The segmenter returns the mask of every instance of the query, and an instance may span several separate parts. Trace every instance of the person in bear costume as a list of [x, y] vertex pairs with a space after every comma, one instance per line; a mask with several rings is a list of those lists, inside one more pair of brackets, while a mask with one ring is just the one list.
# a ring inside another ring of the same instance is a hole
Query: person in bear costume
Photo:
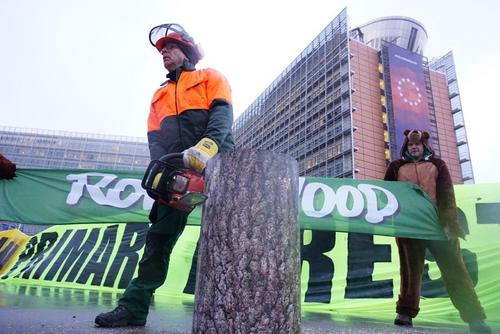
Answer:
[[437, 205], [439, 221], [448, 240], [426, 240], [406, 238], [396, 238], [400, 261], [400, 292], [396, 308], [397, 315], [394, 321], [395, 325], [412, 327], [412, 318], [417, 316], [419, 309], [421, 282], [424, 267], [426, 248], [431, 252], [441, 272], [442, 278], [452, 302], [458, 310], [463, 321], [468, 322], [471, 333], [491, 333], [491, 329], [485, 322], [486, 316], [477, 296], [471, 279], [463, 260], [458, 237], [464, 238], [465, 234], [459, 225], [453, 185], [449, 171], [445, 162], [438, 158], [434, 157], [434, 152], [429, 143], [429, 135], [426, 131], [414, 130], [405, 130], [404, 142], [401, 149], [401, 158], [390, 163], [383, 180], [411, 182], [417, 184], [432, 200]]

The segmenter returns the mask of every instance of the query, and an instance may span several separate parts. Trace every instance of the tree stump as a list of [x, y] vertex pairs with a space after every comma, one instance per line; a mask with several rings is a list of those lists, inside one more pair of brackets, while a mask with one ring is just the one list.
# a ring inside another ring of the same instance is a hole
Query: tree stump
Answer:
[[192, 333], [287, 333], [300, 333], [300, 239], [298, 219], [298, 169], [296, 161], [288, 156], [267, 151], [239, 150], [218, 154], [207, 166], [205, 191], [209, 198], [204, 207], [202, 220], [193, 323]]

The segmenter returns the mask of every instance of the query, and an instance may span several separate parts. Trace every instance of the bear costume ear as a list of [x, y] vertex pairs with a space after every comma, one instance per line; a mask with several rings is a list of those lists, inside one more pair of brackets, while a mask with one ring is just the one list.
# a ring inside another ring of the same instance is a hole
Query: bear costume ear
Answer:
[[429, 140], [430, 136], [429, 133], [424, 131], [423, 133], [422, 131], [422, 143], [426, 146], [428, 147], [429, 145]]
[[412, 131], [409, 129], [407, 129], [404, 131], [404, 135], [406, 136]]

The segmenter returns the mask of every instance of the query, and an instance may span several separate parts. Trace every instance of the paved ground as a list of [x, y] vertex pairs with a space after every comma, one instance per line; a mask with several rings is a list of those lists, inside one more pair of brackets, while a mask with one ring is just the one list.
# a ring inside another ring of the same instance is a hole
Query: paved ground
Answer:
[[[192, 302], [186, 303], [171, 303], [163, 302], [152, 305], [147, 325], [143, 327], [111, 329], [100, 328], [94, 327], [94, 318], [96, 314], [113, 308], [119, 295], [112, 293], [103, 293], [77, 289], [6, 285], [0, 284], [0, 333], [34, 333], [38, 334], [59, 333], [78, 333], [122, 334], [191, 333], [191, 326], [193, 307]], [[376, 321], [375, 319], [353, 318], [348, 318], [327, 314], [303, 312], [301, 323], [303, 334], [356, 333], [467, 333], [467, 325], [458, 323], [454, 328], [440, 326], [432, 323], [422, 325], [419, 321], [418, 326], [412, 329], [402, 329], [394, 326], [389, 322]]]

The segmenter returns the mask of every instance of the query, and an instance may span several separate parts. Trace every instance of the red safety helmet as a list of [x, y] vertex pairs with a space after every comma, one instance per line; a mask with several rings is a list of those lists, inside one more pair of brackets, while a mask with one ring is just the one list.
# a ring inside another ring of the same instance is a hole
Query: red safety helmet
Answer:
[[175, 23], [168, 24], [163, 24], [152, 28], [149, 34], [149, 41], [160, 53], [166, 42], [176, 43], [180, 48], [193, 65], [196, 65], [203, 57], [203, 52], [199, 44], [197, 44], [191, 36], [185, 31], [183, 27]]

